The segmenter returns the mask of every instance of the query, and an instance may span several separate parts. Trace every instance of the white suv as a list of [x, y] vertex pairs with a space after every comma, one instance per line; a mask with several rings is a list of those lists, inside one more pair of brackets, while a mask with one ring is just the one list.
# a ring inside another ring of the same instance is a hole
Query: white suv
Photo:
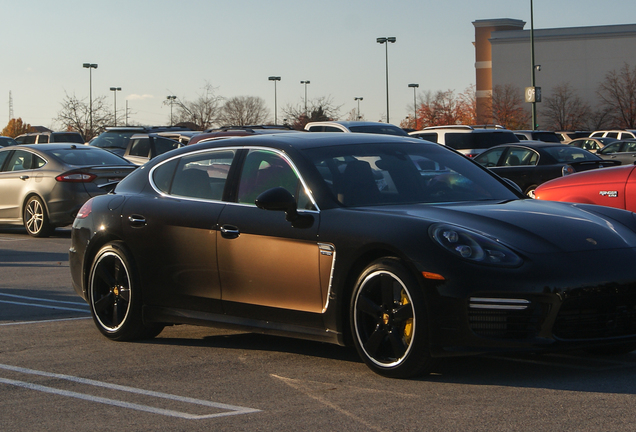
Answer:
[[517, 143], [519, 140], [512, 131], [506, 129], [501, 126], [491, 126], [448, 125], [446, 126], [432, 126], [419, 131], [409, 132], [410, 136], [446, 145], [470, 157], [474, 157], [489, 148], [500, 144]]
[[625, 130], [603, 130], [595, 131], [588, 136], [592, 138], [601, 137], [606, 137], [615, 138], [619, 140], [632, 139], [636, 138], [636, 130], [632, 129], [627, 129]]

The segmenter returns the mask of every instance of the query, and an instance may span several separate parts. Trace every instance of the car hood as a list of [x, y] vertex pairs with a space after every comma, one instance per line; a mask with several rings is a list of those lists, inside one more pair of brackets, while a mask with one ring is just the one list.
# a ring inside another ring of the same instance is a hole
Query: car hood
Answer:
[[[528, 253], [547, 253], [572, 252], [636, 247], [636, 232], [628, 226], [636, 227], [636, 220], [631, 212], [594, 206], [526, 199], [495, 203], [464, 203], [433, 205], [421, 205], [385, 208], [380, 209], [381, 212], [395, 213], [427, 220], [433, 223], [445, 223], [460, 226], [486, 235], [514, 249]], [[628, 224], [622, 224], [619, 219]]]

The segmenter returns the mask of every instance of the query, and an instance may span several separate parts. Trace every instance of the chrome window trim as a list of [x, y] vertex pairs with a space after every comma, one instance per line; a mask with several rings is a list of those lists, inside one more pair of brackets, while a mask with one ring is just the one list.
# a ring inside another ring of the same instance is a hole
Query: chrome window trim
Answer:
[[[164, 193], [156, 185], [153, 178], [154, 171], [165, 164], [177, 159], [202, 153], [233, 150], [237, 152], [240, 150], [260, 150], [269, 151], [275, 153], [287, 161], [296, 175], [299, 179], [306, 194], [316, 210], [298, 209], [299, 212], [310, 212], [319, 213], [320, 210], [311, 192], [296, 166], [286, 153], [278, 149], [269, 147], [253, 146], [230, 146], [198, 150], [184, 154], [174, 156], [152, 167], [148, 174], [149, 183], [156, 193], [164, 197], [199, 202], [215, 202], [252, 207], [255, 207], [255, 204], [248, 204], [224, 201], [181, 196]], [[143, 166], [139, 168], [144, 169]]]

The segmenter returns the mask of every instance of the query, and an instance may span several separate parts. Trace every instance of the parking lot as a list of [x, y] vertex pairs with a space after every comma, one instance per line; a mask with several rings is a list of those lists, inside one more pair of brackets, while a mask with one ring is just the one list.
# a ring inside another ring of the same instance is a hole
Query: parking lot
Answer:
[[433, 375], [411, 380], [391, 380], [375, 375], [362, 363], [352, 349], [318, 343], [209, 328], [178, 326], [166, 328], [154, 341], [131, 343], [111, 342], [99, 334], [92, 321], [87, 305], [72, 291], [68, 269], [69, 229], [58, 229], [52, 238], [34, 239], [18, 228], [0, 231], [0, 431], [111, 430], [339, 430], [382, 431], [421, 430], [433, 431], [560, 430], [634, 430], [636, 423], [636, 353], [614, 357], [593, 357], [581, 353], [544, 355], [490, 356], [445, 360]]

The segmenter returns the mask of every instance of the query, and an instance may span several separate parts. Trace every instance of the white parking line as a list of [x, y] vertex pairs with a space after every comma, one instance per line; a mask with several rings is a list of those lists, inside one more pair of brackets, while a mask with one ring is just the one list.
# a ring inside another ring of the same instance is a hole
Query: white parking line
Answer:
[[[44, 303], [61, 304], [75, 305], [80, 307], [84, 307], [88, 308], [88, 305], [86, 303], [55, 300], [34, 297], [15, 295], [16, 294], [1, 293], [0, 291], [0, 296], [40, 302]], [[72, 308], [54, 305], [34, 303], [19, 302], [6, 300], [0, 300], [0, 303], [44, 308], [51, 309], [71, 311], [76, 312], [89, 313], [87, 309]]]
[[13, 294], [3, 293], [0, 292], [0, 296], [4, 296], [9, 297], [30, 300], [34, 300], [42, 302], [60, 303], [64, 304], [68, 304], [82, 306], [86, 306], [87, 304], [83, 302], [73, 302], [56, 300], [46, 299], [36, 297], [22, 296]]
[[16, 386], [33, 390], [110, 405], [157, 414], [185, 419], [196, 420], [259, 412], [261, 410], [213, 402], [197, 399], [114, 384], [61, 374], [52, 373], [0, 364], [0, 369], [26, 374], [48, 377], [88, 385], [147, 396], [224, 410], [225, 412], [199, 415], [178, 411], [164, 409], [113, 399], [106, 398], [44, 386], [22, 381], [0, 378], [0, 383]]

